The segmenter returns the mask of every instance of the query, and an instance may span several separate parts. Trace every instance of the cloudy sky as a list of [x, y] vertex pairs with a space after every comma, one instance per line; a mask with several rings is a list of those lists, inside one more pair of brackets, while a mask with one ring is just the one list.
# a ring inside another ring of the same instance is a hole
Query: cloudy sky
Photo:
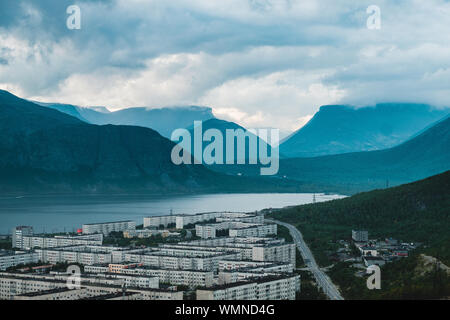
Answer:
[[[247, 127], [277, 127], [283, 130], [295, 130], [303, 124], [324, 104], [346, 103], [361, 106], [381, 102], [425, 102], [441, 107], [450, 106], [450, 1], [442, 0], [377, 1], [353, 0], [138, 0], [83, 1], [68, 0], [0, 0], [0, 87], [25, 98], [90, 106], [105, 106], [112, 110], [134, 106], [157, 107], [194, 104], [211, 106], [218, 117], [235, 121]], [[66, 27], [67, 7], [74, 4], [81, 8], [81, 30], [70, 30]], [[378, 31], [366, 28], [369, 15], [366, 10], [369, 5], [377, 5], [381, 11], [381, 27]]]

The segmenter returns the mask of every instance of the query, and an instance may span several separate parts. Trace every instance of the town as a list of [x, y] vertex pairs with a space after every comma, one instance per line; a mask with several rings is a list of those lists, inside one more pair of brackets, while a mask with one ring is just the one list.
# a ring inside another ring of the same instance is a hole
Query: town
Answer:
[[29, 300], [233, 300], [294, 300], [300, 289], [300, 276], [296, 271], [296, 246], [282, 238], [277, 238], [277, 224], [265, 222], [263, 213], [211, 212], [191, 215], [172, 215], [144, 217], [142, 225], [137, 225], [135, 221], [123, 221], [89, 224], [85, 224], [75, 233], [51, 234], [34, 234], [32, 226], [17, 226], [12, 233], [12, 250], [0, 250], [0, 299]]
[[369, 235], [368, 231], [358, 230], [352, 230], [351, 240], [338, 240], [339, 247], [337, 250], [329, 255], [331, 261], [336, 262], [351, 262], [353, 267], [360, 270], [354, 275], [359, 276], [364, 276], [366, 273], [366, 268], [375, 265], [382, 266], [387, 263], [400, 259], [404, 257], [408, 257], [410, 251], [415, 249], [422, 244], [418, 243], [406, 243], [396, 239], [391, 238], [377, 239], [369, 239]]

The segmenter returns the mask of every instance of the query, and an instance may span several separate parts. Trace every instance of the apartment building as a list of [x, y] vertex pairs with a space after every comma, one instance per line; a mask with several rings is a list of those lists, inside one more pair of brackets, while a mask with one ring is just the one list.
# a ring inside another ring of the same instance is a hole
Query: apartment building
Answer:
[[216, 238], [217, 231], [226, 229], [226, 227], [230, 223], [226, 222], [225, 222], [223, 223], [209, 224], [205, 225], [201, 225], [197, 224], [195, 227], [195, 235], [203, 239], [214, 238]]
[[222, 213], [218, 212], [212, 212], [208, 213], [203, 213], [188, 215], [190, 214], [181, 215], [177, 215], [176, 218], [176, 228], [179, 229], [183, 229], [186, 225], [195, 224], [207, 221], [215, 220], [216, 218], [221, 216]]
[[[59, 275], [49, 275], [41, 276], [35, 275], [0, 273], [0, 299], [7, 300], [13, 299], [16, 296], [21, 296], [22, 299], [27, 299], [26, 294], [35, 293], [35, 297], [42, 296], [40, 300], [52, 297], [49, 290], [54, 290], [55, 295], [58, 296], [58, 288], [62, 293], [67, 287], [67, 283], [63, 276]], [[118, 285], [119, 281], [111, 282], [96, 280], [98, 281], [85, 281], [82, 279], [80, 289], [85, 289], [85, 298], [104, 300], [101, 296], [112, 294], [122, 293], [122, 285]], [[154, 288], [127, 288], [127, 292], [135, 293], [140, 295], [140, 299], [145, 300], [183, 300], [183, 291], [179, 291]]]
[[63, 236], [57, 236], [51, 237], [43, 235], [37, 236], [23, 236], [21, 241], [22, 245], [21, 249], [28, 250], [35, 248], [51, 248], [68, 246], [83, 245], [103, 245], [103, 234], [89, 234], [87, 235]]
[[278, 275], [283, 274], [291, 274], [293, 271], [293, 266], [289, 263], [268, 263], [263, 265], [248, 267], [236, 269], [223, 269], [219, 271], [218, 279], [218, 283], [221, 284], [233, 283], [243, 281], [250, 278], [258, 278]]
[[88, 234], [103, 233], [101, 234], [107, 235], [112, 232], [122, 232], [126, 230], [132, 230], [136, 228], [136, 223], [137, 222], [128, 220], [129, 221], [107, 222], [103, 223], [83, 224], [82, 229], [83, 234]]
[[29, 226], [16, 226], [12, 231], [12, 248], [19, 248], [19, 249], [23, 248], [23, 243], [22, 241], [24, 236], [32, 236], [33, 234], [33, 227]]
[[64, 287], [62, 288], [58, 288], [39, 291], [28, 292], [13, 296], [13, 300], [80, 300], [89, 297], [89, 292], [86, 288], [74, 289], [69, 289]]
[[221, 237], [219, 238], [215, 238], [194, 240], [190, 241], [179, 242], [178, 245], [200, 246], [209, 247], [224, 246], [228, 245], [251, 244], [268, 244], [283, 243], [286, 241], [283, 239], [279, 239], [268, 237], [247, 237], [243, 238], [225, 237]]
[[[159, 288], [160, 279], [157, 277], [149, 275], [130, 274], [118, 273], [109, 273], [107, 274], [98, 274], [91, 278], [93, 279], [92, 283], [102, 283], [102, 280], [118, 280], [114, 283], [116, 283], [124, 285], [128, 288], [151, 288], [155, 289]], [[86, 278], [86, 276], [83, 276], [85, 281], [89, 281], [89, 278]]]
[[248, 226], [234, 227], [230, 228], [229, 232], [229, 236], [232, 237], [264, 237], [268, 235], [276, 235], [277, 233], [277, 225], [275, 224], [257, 224], [255, 225]]
[[79, 263], [85, 265], [89, 265], [111, 263], [122, 262], [124, 257], [124, 253], [127, 252], [127, 248], [103, 246], [71, 246], [67, 247], [38, 249], [34, 250], [38, 255], [40, 261], [54, 264], [62, 262], [73, 263]]
[[264, 222], [264, 215], [251, 214], [243, 213], [224, 213], [218, 217], [216, 217], [216, 222], [233, 221], [237, 221], [241, 222], [252, 223], [263, 224]]
[[219, 219], [222, 221], [228, 221], [232, 220], [237, 221], [257, 223], [263, 223], [264, 219], [263, 215], [258, 215], [245, 213], [235, 212], [206, 212], [208, 213], [189, 214], [167, 215], [163, 216], [159, 216], [145, 217], [143, 221], [144, 228], [154, 227], [158, 228], [162, 226], [166, 227], [173, 224], [178, 229], [182, 229], [186, 226], [205, 222]]
[[164, 215], [166, 216], [160, 216], [144, 217], [143, 220], [143, 227], [146, 228], [158, 228], [162, 226], [166, 228], [170, 225], [175, 225], [176, 221], [176, 216], [168, 215]]
[[[134, 268], [123, 268], [117, 271], [117, 273], [129, 275], [136, 275], [156, 277], [158, 278], [160, 283], [164, 283], [172, 285], [182, 285], [192, 287], [211, 287], [214, 283], [214, 275], [213, 271], [193, 270], [164, 269], [152, 267], [138, 267]], [[104, 273], [108, 273], [111, 268], [109, 266], [101, 265], [96, 266], [86, 266], [84, 270], [87, 273], [93, 273], [97, 274]]]
[[236, 253], [240, 254], [239, 260], [246, 260], [266, 262], [285, 262], [295, 265], [296, 261], [296, 246], [292, 243], [287, 243], [282, 239], [274, 239], [268, 238], [264, 240], [260, 238], [246, 239], [248, 238], [217, 238], [215, 239], [210, 239], [179, 243], [180, 244], [171, 244], [161, 245], [160, 249], [169, 249], [167, 248], [204, 252], [208, 252]]
[[276, 235], [277, 231], [277, 224], [259, 224], [237, 221], [229, 220], [208, 224], [197, 224], [195, 227], [196, 235], [204, 239], [213, 238], [217, 237], [217, 231], [222, 230], [229, 230], [228, 233], [229, 237], [264, 237], [268, 235]]
[[245, 281], [214, 286], [210, 288], [202, 288], [196, 290], [197, 300], [294, 300], [296, 293], [300, 287], [300, 275], [280, 275], [258, 278], [250, 278]]
[[219, 271], [232, 270], [252, 269], [257, 270], [274, 270], [273, 268], [280, 272], [293, 272], [294, 267], [291, 263], [283, 262], [271, 262], [263, 261], [241, 260], [220, 260], [219, 263]]
[[367, 242], [368, 240], [368, 231], [358, 230], [352, 230], [352, 239], [356, 242]]
[[220, 259], [240, 259], [241, 255], [237, 253], [208, 252], [208, 254], [202, 253], [193, 256], [191, 249], [190, 255], [176, 254], [170, 255], [166, 253], [157, 251], [140, 253], [125, 253], [125, 260], [130, 262], [143, 263], [144, 266], [149, 266], [166, 269], [198, 270], [217, 270]]
[[23, 264], [36, 263], [39, 261], [39, 256], [36, 252], [14, 251], [0, 251], [0, 270], [5, 270], [12, 267]]

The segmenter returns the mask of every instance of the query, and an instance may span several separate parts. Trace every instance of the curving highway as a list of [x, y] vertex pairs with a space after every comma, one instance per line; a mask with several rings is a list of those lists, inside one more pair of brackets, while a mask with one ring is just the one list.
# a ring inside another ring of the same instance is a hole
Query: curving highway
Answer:
[[315, 278], [318, 285], [331, 300], [344, 300], [336, 286], [332, 282], [330, 278], [320, 269], [316, 262], [314, 257], [311, 252], [309, 248], [306, 244], [299, 230], [293, 226], [293, 225], [276, 220], [266, 219], [266, 221], [272, 222], [287, 227], [294, 240], [306, 265]]

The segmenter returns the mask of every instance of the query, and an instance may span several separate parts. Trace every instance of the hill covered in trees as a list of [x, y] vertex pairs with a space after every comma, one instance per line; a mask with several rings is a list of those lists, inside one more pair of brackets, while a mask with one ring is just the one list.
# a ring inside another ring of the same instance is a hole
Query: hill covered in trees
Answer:
[[324, 266], [332, 264], [327, 254], [337, 247], [336, 240], [350, 238], [352, 229], [368, 229], [370, 238], [379, 238], [392, 237], [408, 242], [421, 242], [422, 246], [417, 249], [407, 258], [382, 266], [382, 290], [367, 290], [364, 278], [354, 277], [355, 270], [350, 263], [339, 262], [330, 271], [330, 276], [340, 288], [346, 298], [361, 299], [434, 299], [450, 295], [450, 276], [443, 271], [433, 268], [424, 273], [418, 272], [423, 266], [423, 254], [436, 258], [442, 263], [450, 267], [450, 170], [441, 174], [416, 182], [387, 189], [361, 193], [348, 198], [281, 209], [268, 216], [293, 224], [300, 230], [320, 265]]

